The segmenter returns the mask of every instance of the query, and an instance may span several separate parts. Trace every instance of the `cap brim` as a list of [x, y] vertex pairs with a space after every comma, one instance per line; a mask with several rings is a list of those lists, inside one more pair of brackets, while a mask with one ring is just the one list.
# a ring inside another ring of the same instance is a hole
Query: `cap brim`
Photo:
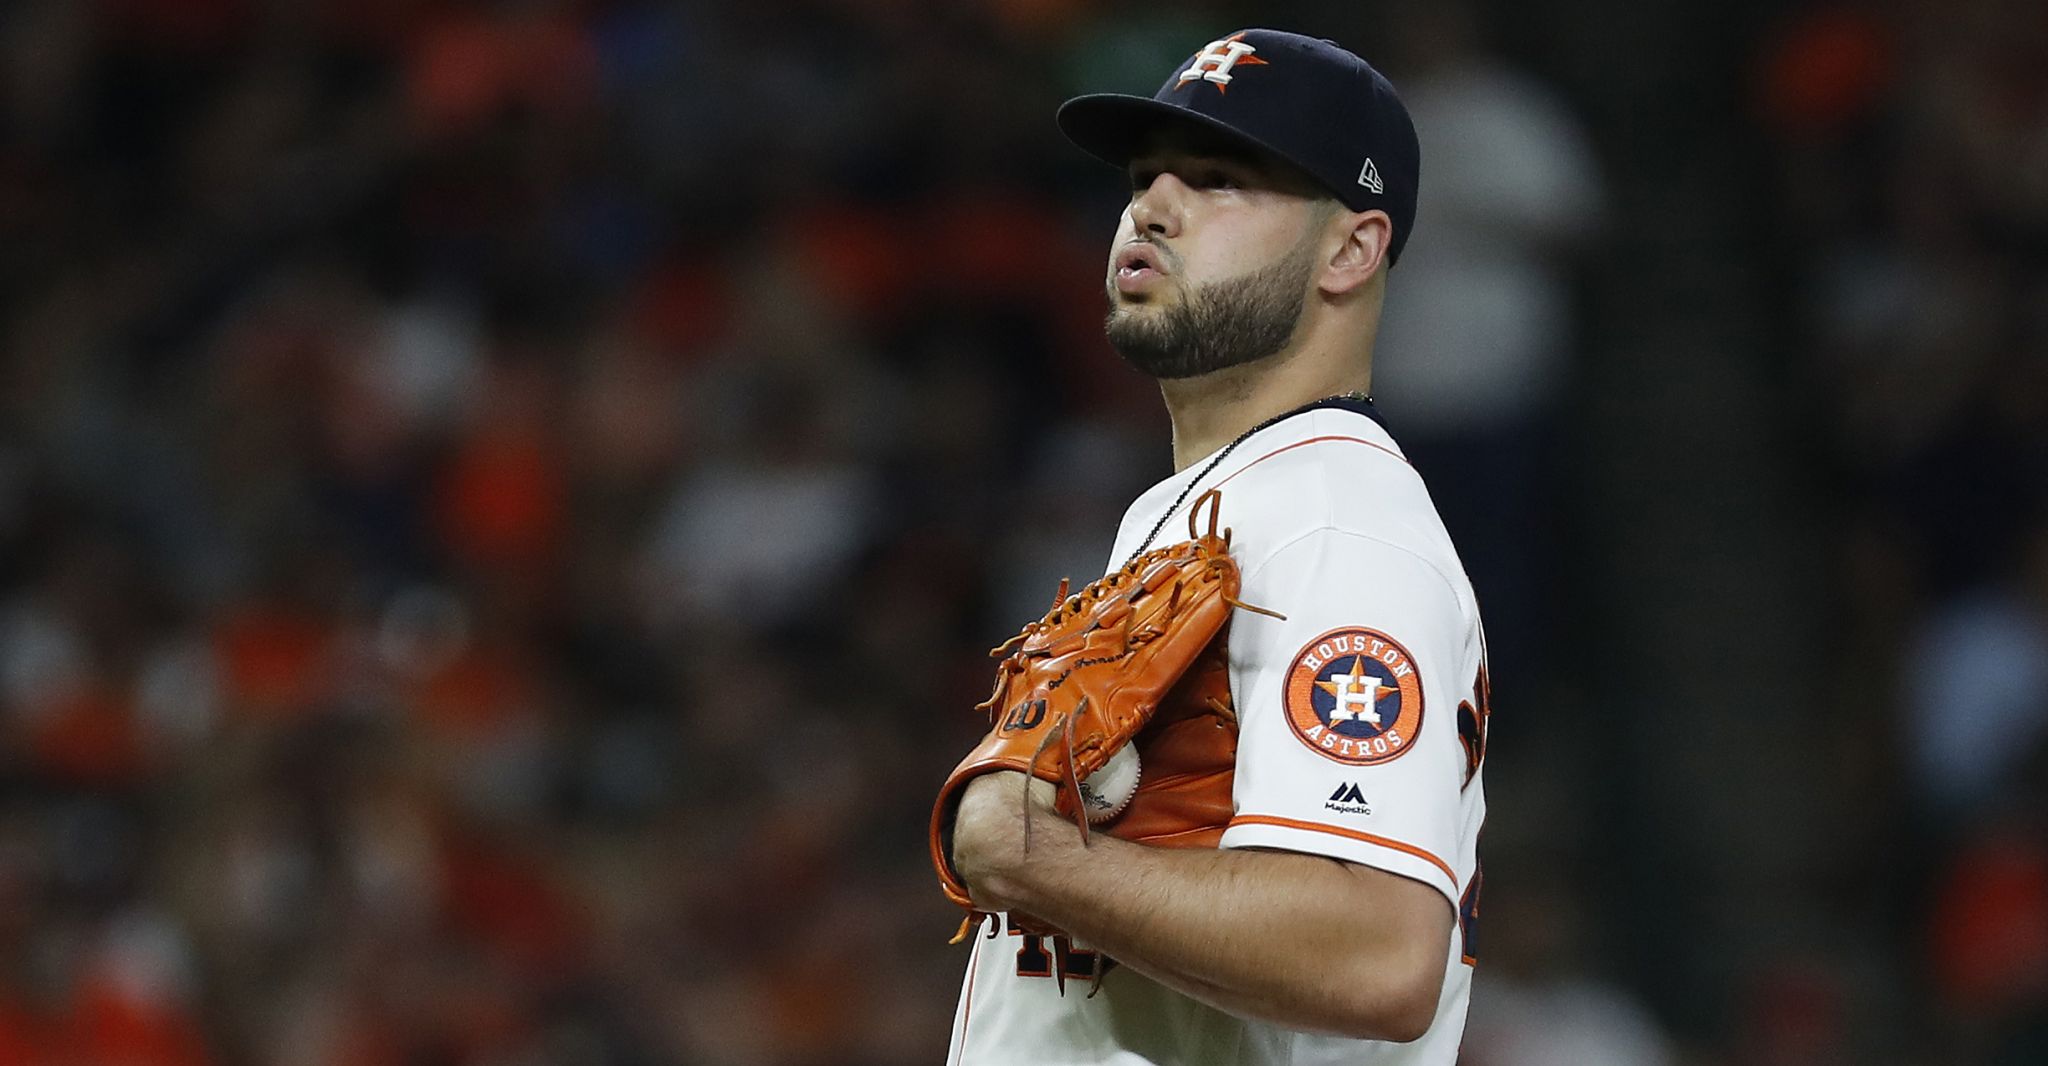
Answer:
[[1205, 114], [1148, 97], [1125, 94], [1090, 94], [1068, 100], [1056, 111], [1056, 123], [1067, 138], [1083, 150], [1114, 167], [1126, 167], [1134, 154], [1143, 146], [1147, 133], [1173, 125], [1190, 126], [1217, 134], [1306, 170], [1303, 164], [1269, 144]]

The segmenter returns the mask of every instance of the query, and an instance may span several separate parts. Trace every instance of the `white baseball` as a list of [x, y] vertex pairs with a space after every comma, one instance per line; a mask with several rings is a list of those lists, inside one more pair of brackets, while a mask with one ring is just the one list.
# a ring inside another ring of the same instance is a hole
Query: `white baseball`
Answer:
[[1090, 823], [1100, 823], [1116, 817], [1128, 804], [1135, 793], [1141, 774], [1140, 760], [1134, 747], [1128, 744], [1120, 749], [1100, 768], [1079, 784], [1083, 805]]

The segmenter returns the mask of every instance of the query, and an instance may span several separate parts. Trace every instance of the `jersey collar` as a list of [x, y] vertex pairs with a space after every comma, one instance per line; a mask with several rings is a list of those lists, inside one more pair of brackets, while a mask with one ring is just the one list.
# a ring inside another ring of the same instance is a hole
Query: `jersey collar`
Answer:
[[[1357, 393], [1351, 393], [1324, 397], [1272, 417], [1249, 430], [1240, 438], [1222, 447], [1232, 449], [1260, 437], [1275, 428], [1300, 416], [1327, 409], [1341, 410], [1361, 415], [1372, 421], [1387, 438], [1389, 444], [1394, 443], [1393, 437], [1382, 416], [1369, 396]], [[1192, 470], [1206, 472], [1218, 457], [1214, 451], [1190, 466]], [[1177, 481], [1179, 474], [1169, 479], [1161, 486]], [[1205, 475], [1195, 474], [1197, 479]]]
[[1355, 393], [1327, 397], [1311, 402], [1286, 413], [1273, 420], [1269, 426], [1286, 420], [1300, 414], [1327, 408], [1349, 411], [1370, 418], [1384, 430], [1388, 429], [1384, 419], [1369, 396]]
[[1270, 418], [1245, 434], [1244, 440], [1248, 440], [1298, 416], [1325, 409], [1342, 410], [1366, 416], [1391, 436], [1391, 432], [1370, 397], [1359, 393], [1349, 393], [1321, 398]]

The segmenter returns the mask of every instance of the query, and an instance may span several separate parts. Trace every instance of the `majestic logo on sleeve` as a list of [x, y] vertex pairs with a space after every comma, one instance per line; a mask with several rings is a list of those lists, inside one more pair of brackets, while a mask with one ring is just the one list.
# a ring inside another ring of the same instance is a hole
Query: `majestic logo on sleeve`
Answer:
[[1367, 628], [1342, 628], [1323, 634], [1304, 647], [1290, 666], [1286, 679], [1285, 706], [1287, 720], [1298, 738], [1324, 756], [1349, 765], [1368, 765], [1386, 762], [1404, 753], [1418, 736], [1424, 710], [1420, 679], [1410, 654], [1388, 635]]
[[1241, 40], [1244, 34], [1240, 33], [1230, 37], [1211, 42], [1179, 76], [1175, 87], [1176, 91], [1192, 81], [1206, 81], [1215, 85], [1219, 92], [1225, 92], [1232, 79], [1231, 69], [1240, 64], [1247, 66], [1266, 65], [1267, 61], [1254, 56], [1256, 47]]

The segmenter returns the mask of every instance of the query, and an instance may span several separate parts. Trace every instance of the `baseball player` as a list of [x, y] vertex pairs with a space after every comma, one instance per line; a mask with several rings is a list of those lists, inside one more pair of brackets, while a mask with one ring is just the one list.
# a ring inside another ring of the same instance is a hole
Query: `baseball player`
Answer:
[[[1423, 484], [1365, 396], [1387, 275], [1410, 235], [1420, 166], [1414, 128], [1391, 84], [1363, 60], [1329, 41], [1255, 28], [1210, 42], [1172, 73], [1152, 98], [1094, 94], [1066, 102], [1058, 120], [1070, 140], [1128, 174], [1131, 196], [1109, 253], [1107, 335], [1126, 360], [1158, 379], [1172, 418], [1175, 472], [1129, 507], [1109, 564], [1119, 583], [1074, 598], [1024, 637], [1083, 612], [1136, 595], [1152, 552], [1197, 527], [1202, 506], [1219, 513], [1238, 586], [1212, 648], [1222, 691], [1185, 713], [1187, 676], [1133, 740], [1144, 774], [1131, 809], [1084, 835], [1040, 753], [1075, 748], [1073, 728], [1038, 739], [1017, 773], [969, 758], [934, 812], [935, 862], [966, 891], [973, 945], [952, 1035], [948, 1062], [968, 1066], [1088, 1064], [1453, 1064], [1465, 1021], [1478, 905], [1487, 693], [1483, 636], [1472, 590]], [[992, 735], [1040, 728], [1044, 699], [996, 707]], [[1199, 825], [1119, 833], [1120, 821], [1162, 803]], [[1079, 628], [1076, 641], [1131, 624], [1123, 607]], [[1195, 553], [1163, 607], [1178, 610], [1183, 576], [1216, 570]], [[1079, 658], [1037, 691], [1054, 692], [1072, 671], [1116, 657]]]

